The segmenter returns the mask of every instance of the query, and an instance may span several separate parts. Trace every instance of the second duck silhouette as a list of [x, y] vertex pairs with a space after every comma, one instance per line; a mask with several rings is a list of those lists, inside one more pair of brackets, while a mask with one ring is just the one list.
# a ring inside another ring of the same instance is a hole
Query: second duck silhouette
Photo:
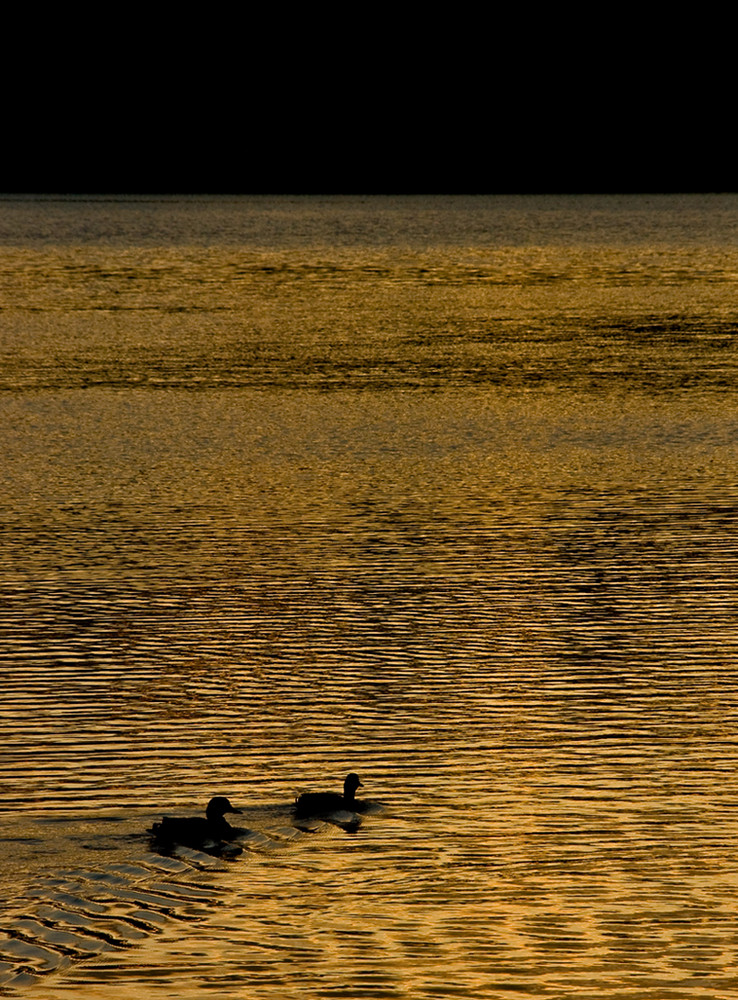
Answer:
[[363, 786], [357, 774], [349, 773], [344, 782], [344, 789], [343, 794], [335, 792], [307, 792], [298, 796], [295, 802], [295, 817], [300, 818], [312, 817], [321, 818], [327, 817], [337, 812], [346, 811], [353, 813], [363, 812], [368, 804], [355, 798], [356, 790]]
[[211, 853], [223, 853], [226, 848], [228, 854], [241, 853], [241, 849], [233, 847], [229, 842], [239, 831], [231, 826], [224, 817], [226, 813], [239, 814], [243, 811], [233, 806], [227, 797], [218, 796], [211, 799], [207, 805], [205, 817], [178, 817], [164, 816], [160, 822], [154, 824], [151, 830], [155, 845], [160, 848], [170, 849], [177, 844]]

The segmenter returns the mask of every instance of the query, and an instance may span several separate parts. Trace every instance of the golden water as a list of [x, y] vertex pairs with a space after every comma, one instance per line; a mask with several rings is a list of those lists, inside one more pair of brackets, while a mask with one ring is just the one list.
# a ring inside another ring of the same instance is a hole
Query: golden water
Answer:
[[[0, 989], [36, 1000], [233, 997], [563, 998], [716, 1000], [738, 996], [736, 723], [738, 430], [734, 295], [738, 263], [738, 198], [643, 199], [276, 199], [0, 203], [0, 595], [0, 778]], [[198, 813], [213, 793], [229, 794], [252, 832], [243, 855], [229, 863], [189, 852], [171, 859], [152, 853], [146, 831], [163, 812]], [[337, 788], [352, 769], [383, 808], [350, 834], [330, 825], [306, 833], [293, 827], [290, 805], [299, 788]]]

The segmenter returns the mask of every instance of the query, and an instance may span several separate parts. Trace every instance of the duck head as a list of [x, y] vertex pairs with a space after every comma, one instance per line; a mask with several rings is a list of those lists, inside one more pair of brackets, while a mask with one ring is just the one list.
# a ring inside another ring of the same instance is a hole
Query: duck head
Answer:
[[353, 800], [357, 788], [364, 787], [356, 773], [349, 773], [344, 782], [344, 798], [349, 801]]
[[222, 796], [218, 796], [211, 799], [206, 808], [206, 815], [209, 821], [221, 821], [225, 813], [233, 813], [240, 814], [242, 810], [233, 806], [227, 797]]

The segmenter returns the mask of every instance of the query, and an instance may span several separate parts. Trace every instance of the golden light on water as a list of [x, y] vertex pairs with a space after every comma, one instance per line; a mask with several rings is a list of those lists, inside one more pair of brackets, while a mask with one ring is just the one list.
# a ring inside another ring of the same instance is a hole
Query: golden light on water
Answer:
[[[0, 405], [3, 422], [0, 545], [4, 818], [0, 827], [0, 978], [37, 999], [241, 996], [532, 997], [711, 999], [738, 989], [734, 957], [735, 771], [735, 356], [731, 321], [736, 257], [730, 225], [737, 205], [665, 201], [652, 232], [640, 201], [395, 200], [353, 205], [349, 227], [341, 205], [219, 200], [199, 205], [45, 207], [0, 205]], [[146, 831], [164, 814], [199, 815], [215, 793], [243, 807], [244, 853], [234, 860], [153, 852]], [[331, 824], [297, 829], [291, 807], [300, 788], [338, 788], [349, 770], [360, 773], [366, 796], [386, 804], [351, 833]]]

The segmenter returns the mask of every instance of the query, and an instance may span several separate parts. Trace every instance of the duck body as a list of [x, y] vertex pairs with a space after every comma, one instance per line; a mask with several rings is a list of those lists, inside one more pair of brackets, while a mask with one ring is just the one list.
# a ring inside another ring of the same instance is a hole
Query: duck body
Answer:
[[178, 845], [211, 852], [218, 852], [239, 832], [231, 826], [224, 817], [226, 813], [241, 813], [240, 809], [235, 808], [226, 797], [218, 796], [211, 799], [206, 809], [206, 817], [178, 817], [164, 816], [160, 822], [154, 824], [151, 830], [156, 845], [160, 847], [171, 847]]
[[351, 773], [345, 778], [343, 794], [335, 792], [306, 792], [297, 797], [295, 804], [295, 817], [300, 818], [312, 817], [317, 818], [326, 817], [339, 812], [345, 812], [354, 813], [364, 811], [367, 804], [355, 798], [356, 789], [363, 786], [357, 774]]

